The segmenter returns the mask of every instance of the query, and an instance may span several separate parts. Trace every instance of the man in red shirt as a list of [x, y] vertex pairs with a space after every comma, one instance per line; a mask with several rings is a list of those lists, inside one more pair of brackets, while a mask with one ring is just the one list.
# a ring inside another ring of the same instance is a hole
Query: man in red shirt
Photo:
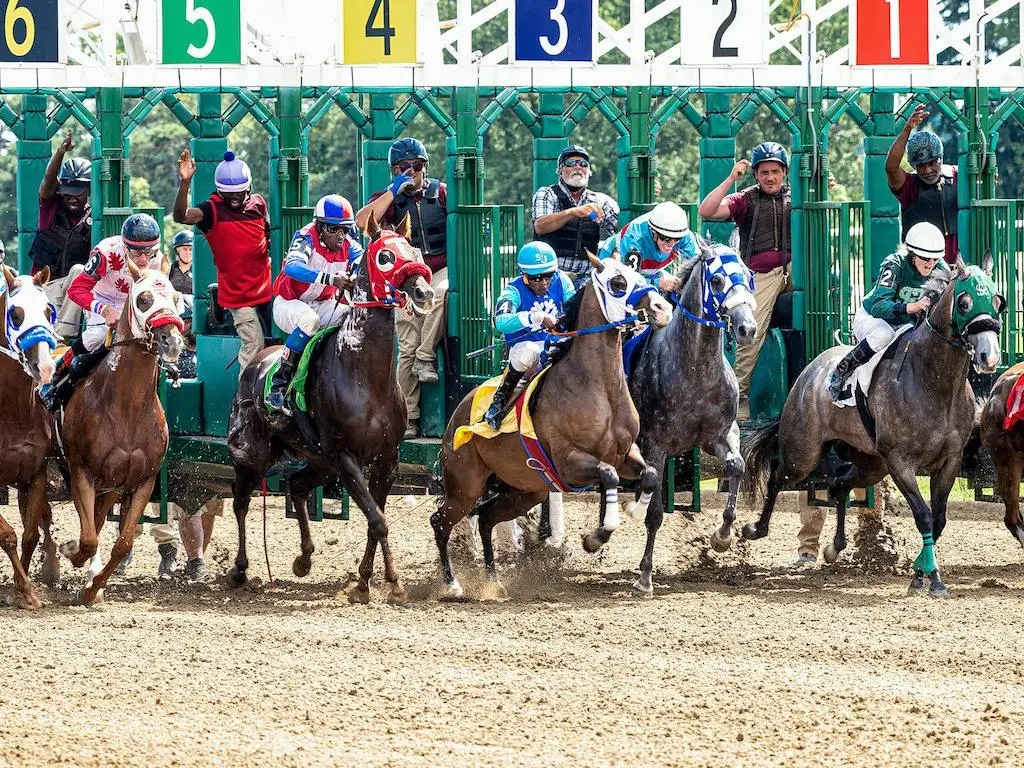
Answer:
[[218, 304], [231, 312], [236, 331], [242, 342], [238, 358], [241, 372], [264, 347], [264, 330], [256, 308], [271, 301], [270, 225], [266, 200], [251, 191], [252, 176], [249, 167], [231, 152], [226, 152], [215, 172], [215, 193], [195, 207], [188, 207], [189, 190], [196, 166], [188, 148], [181, 153], [178, 163], [180, 182], [173, 213], [173, 220], [181, 224], [196, 225], [209, 243], [218, 275]]

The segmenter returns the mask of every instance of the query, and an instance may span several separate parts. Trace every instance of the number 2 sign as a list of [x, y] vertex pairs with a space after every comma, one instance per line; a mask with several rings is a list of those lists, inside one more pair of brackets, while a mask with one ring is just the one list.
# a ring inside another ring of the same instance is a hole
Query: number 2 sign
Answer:
[[595, 54], [597, 5], [596, 0], [515, 0], [511, 8], [509, 37], [512, 61], [551, 62], [593, 62]]
[[680, 14], [681, 65], [716, 64], [759, 64], [767, 62], [768, 11], [767, 0], [682, 0]]

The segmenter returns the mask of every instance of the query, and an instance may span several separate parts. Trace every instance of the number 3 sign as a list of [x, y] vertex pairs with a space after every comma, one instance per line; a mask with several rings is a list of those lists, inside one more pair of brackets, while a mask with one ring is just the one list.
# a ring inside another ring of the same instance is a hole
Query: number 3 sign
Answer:
[[680, 14], [681, 65], [714, 64], [759, 64], [767, 62], [768, 11], [767, 0], [682, 0]]
[[515, 0], [511, 10], [509, 37], [513, 61], [582, 62], [593, 62], [596, 39], [596, 0]]

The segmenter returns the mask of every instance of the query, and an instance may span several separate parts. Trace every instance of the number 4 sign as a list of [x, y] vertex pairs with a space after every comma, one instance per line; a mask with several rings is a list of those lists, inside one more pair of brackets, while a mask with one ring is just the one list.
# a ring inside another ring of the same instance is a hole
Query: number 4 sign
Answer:
[[930, 40], [930, 0], [856, 0], [854, 12], [856, 20], [850, 25], [855, 65], [886, 65], [890, 64], [919, 65], [931, 64]]
[[343, 0], [343, 63], [348, 64], [405, 64], [417, 62], [417, 0]]
[[515, 0], [510, 10], [509, 36], [512, 61], [547, 62], [593, 62], [596, 44], [597, 0]]

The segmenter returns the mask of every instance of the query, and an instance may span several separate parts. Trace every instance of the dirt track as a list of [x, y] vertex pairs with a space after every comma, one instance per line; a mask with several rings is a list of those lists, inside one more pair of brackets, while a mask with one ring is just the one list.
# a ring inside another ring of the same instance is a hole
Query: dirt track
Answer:
[[[89, 610], [69, 606], [82, 575], [66, 571], [60, 588], [39, 590], [47, 607], [33, 613], [0, 608], [0, 644], [10, 683], [0, 693], [0, 765], [242, 764], [463, 765], [1020, 765], [1024, 703], [1021, 666], [1024, 554], [1002, 527], [999, 507], [971, 504], [954, 509], [938, 555], [953, 598], [944, 600], [905, 597], [906, 574], [863, 573], [845, 556], [839, 565], [794, 574], [796, 514], [779, 513], [769, 539], [718, 557], [703, 548], [720, 504], [711, 496], [696, 524], [672, 515], [658, 540], [655, 598], [646, 601], [629, 595], [642, 547], [641, 527], [626, 521], [600, 556], [586, 556], [575, 533], [593, 524], [596, 508], [569, 505], [570, 555], [561, 568], [505, 570], [510, 600], [443, 604], [432, 598], [437, 572], [428, 522], [429, 503], [409, 512], [411, 498], [391, 500], [392, 536], [412, 601], [405, 609], [384, 604], [378, 575], [371, 606], [350, 606], [341, 593], [362, 549], [363, 524], [330, 522], [313, 526], [318, 549], [310, 577], [299, 582], [289, 571], [298, 543], [297, 529], [272, 501], [268, 535], [277, 587], [267, 588], [258, 511], [250, 519], [251, 588], [183, 587], [153, 581], [158, 558], [151, 538], [139, 539], [129, 575], [110, 583], [103, 606]], [[222, 573], [235, 546], [231, 515], [219, 522], [212, 550]], [[77, 523], [68, 506], [58, 508], [59, 542], [74, 536]], [[462, 565], [459, 574], [470, 595], [479, 595], [478, 564]], [[906, 514], [892, 520], [915, 554], [919, 541]], [[10, 566], [4, 561], [0, 570], [9, 586]]]

